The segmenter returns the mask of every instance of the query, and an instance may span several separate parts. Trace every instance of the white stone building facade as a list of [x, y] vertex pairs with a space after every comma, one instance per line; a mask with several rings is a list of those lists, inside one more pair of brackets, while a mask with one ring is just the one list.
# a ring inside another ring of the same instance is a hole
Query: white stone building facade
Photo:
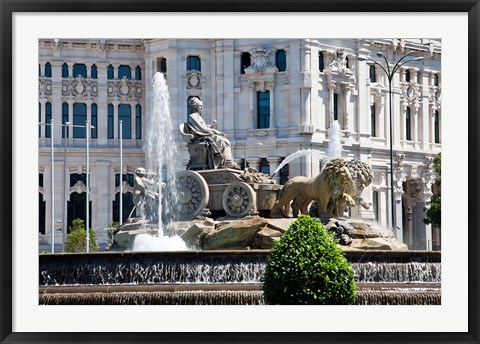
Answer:
[[[300, 149], [317, 149], [320, 154], [296, 159], [275, 176], [280, 183], [295, 175], [314, 176], [318, 174], [329, 143], [328, 130], [335, 119], [341, 126], [342, 156], [346, 159], [359, 159], [369, 164], [374, 172], [374, 181], [361, 195], [371, 206], [370, 210], [354, 207], [350, 216], [377, 220], [382, 226], [389, 227], [391, 210], [389, 190], [390, 146], [389, 93], [387, 77], [380, 67], [370, 64], [365, 58], [383, 62], [376, 54], [380, 51], [393, 63], [412, 50], [424, 59], [406, 64], [394, 75], [392, 91], [394, 186], [397, 238], [413, 249], [440, 249], [440, 231], [423, 223], [424, 209], [429, 203], [435, 178], [432, 168], [433, 157], [441, 151], [441, 43], [434, 39], [172, 39], [120, 40], [43, 39], [39, 41], [39, 139], [39, 178], [40, 242], [51, 243], [51, 136], [54, 136], [54, 220], [59, 230], [55, 237], [57, 245], [64, 242], [66, 225], [74, 218], [85, 216], [85, 190], [86, 150], [85, 127], [69, 128], [67, 135], [62, 135], [66, 122], [80, 125], [87, 120], [94, 126], [89, 142], [91, 228], [106, 229], [117, 218], [120, 164], [118, 122], [123, 121], [123, 173], [128, 176], [123, 184], [124, 204], [129, 204], [128, 195], [131, 191], [131, 176], [136, 167], [145, 165], [143, 147], [147, 120], [152, 111], [152, 75], [159, 70], [167, 76], [172, 111], [178, 126], [187, 120], [189, 96], [197, 96], [204, 102], [203, 114], [207, 123], [217, 120], [217, 128], [225, 133], [231, 142], [233, 155], [237, 161], [272, 174], [284, 158]], [[189, 159], [185, 144], [176, 132], [182, 165], [186, 166]], [[55, 126], [45, 126], [52, 118]]]

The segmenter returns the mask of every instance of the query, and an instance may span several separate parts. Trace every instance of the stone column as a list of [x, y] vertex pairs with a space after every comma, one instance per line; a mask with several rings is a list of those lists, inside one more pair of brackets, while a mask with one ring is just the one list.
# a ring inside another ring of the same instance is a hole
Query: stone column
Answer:
[[108, 88], [107, 72], [108, 64], [104, 63], [97, 63], [98, 90], [97, 105], [98, 105], [97, 112], [97, 141], [99, 145], [106, 146], [108, 141], [107, 136], [108, 138], [108, 97], [107, 86]]
[[91, 66], [94, 64], [92, 63], [85, 63], [86, 69], [86, 78], [91, 79]]
[[334, 119], [334, 93], [336, 86], [336, 85], [335, 81], [331, 80], [329, 80], [328, 88], [329, 92], [329, 96], [328, 113], [329, 120], [328, 127], [331, 127], [333, 123]]
[[[281, 158], [277, 157], [268, 157], [266, 158], [270, 166], [270, 177], [274, 173], [278, 166], [281, 161]], [[278, 184], [279, 184], [280, 178], [279, 172], [274, 176], [273, 180]]]
[[92, 213], [92, 224], [99, 228], [105, 228], [109, 226], [112, 221], [113, 216], [110, 208], [111, 206], [111, 198], [108, 180], [114, 179], [114, 176], [110, 174], [110, 162], [104, 161], [96, 161], [93, 168], [92, 175], [94, 174], [96, 178], [90, 178], [90, 185], [92, 194], [95, 194], [95, 197], [92, 197], [92, 210], [95, 209]]
[[350, 84], [346, 84], [344, 87], [345, 99], [345, 104], [344, 121], [343, 130], [345, 131], [345, 135], [348, 137], [351, 131], [350, 128], [350, 120], [351, 120], [350, 116], [353, 112], [351, 108], [351, 94], [354, 88], [354, 86]]
[[114, 139], [118, 139], [119, 132], [118, 131], [118, 124], [119, 126], [118, 119], [118, 111], [119, 103], [121, 103], [117, 100], [112, 101], [112, 102], [114, 110], [114, 131], [113, 135]]
[[258, 172], [259, 171], [260, 159], [258, 158], [251, 158], [247, 157], [247, 160], [249, 167], [255, 168]]
[[46, 136], [45, 134], [47, 126], [46, 125], [46, 107], [47, 99], [45, 98], [41, 98], [39, 99], [40, 107], [40, 123], [42, 123], [44, 124], [40, 126], [41, 135], [39, 135], [43, 138], [47, 137]]
[[270, 113], [269, 124], [269, 128], [274, 129], [275, 127], [275, 118], [274, 99], [274, 82], [272, 81], [273, 82], [266, 84], [267, 88], [270, 92]]
[[253, 107], [254, 107], [255, 91], [254, 82], [249, 80], [249, 85], [248, 83], [250, 93], [249, 102], [249, 115], [251, 119], [251, 128], [257, 128], [257, 122], [255, 117], [255, 113]]

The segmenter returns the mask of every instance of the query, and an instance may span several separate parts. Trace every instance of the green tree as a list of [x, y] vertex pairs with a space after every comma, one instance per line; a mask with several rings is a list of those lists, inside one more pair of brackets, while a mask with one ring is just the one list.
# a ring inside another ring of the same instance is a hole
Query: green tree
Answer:
[[[80, 252], [86, 252], [86, 233], [84, 221], [80, 219], [74, 219], [72, 225], [68, 229], [69, 234], [67, 240], [65, 247], [65, 252], [75, 253]], [[98, 251], [98, 245], [96, 239], [95, 232], [91, 229], [89, 229], [89, 251], [91, 252]]]
[[[424, 209], [425, 215], [424, 223], [431, 224], [435, 227], [441, 228], [441, 194], [438, 190], [438, 193], [432, 196], [431, 201], [430, 207]], [[434, 157], [433, 163], [433, 170], [437, 173], [437, 177], [435, 183], [438, 187], [439, 191], [441, 186], [441, 152]]]
[[355, 303], [356, 295], [356, 288], [353, 269], [347, 261], [342, 250], [337, 245], [335, 241], [318, 219], [307, 216], [300, 216], [282, 236], [267, 259], [263, 288], [265, 303], [270, 304], [350, 304]]

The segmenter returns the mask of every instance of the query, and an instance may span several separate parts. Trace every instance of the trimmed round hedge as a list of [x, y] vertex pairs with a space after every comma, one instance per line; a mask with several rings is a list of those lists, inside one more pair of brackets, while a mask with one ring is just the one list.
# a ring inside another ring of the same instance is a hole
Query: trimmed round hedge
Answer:
[[356, 297], [356, 287], [354, 279], [354, 271], [347, 261], [342, 250], [337, 245], [335, 241], [325, 229], [319, 220], [308, 216], [300, 216], [282, 236], [267, 259], [263, 288], [265, 303], [270, 304], [306, 304], [313, 305], [354, 304]]

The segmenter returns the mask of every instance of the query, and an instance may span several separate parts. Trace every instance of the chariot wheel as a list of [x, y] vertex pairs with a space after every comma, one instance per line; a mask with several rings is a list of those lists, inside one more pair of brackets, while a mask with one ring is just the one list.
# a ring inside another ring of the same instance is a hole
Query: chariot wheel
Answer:
[[188, 170], [184, 171], [181, 171], [176, 174], [176, 196], [177, 202], [175, 206], [177, 217], [181, 221], [191, 220], [198, 216], [203, 209], [207, 206], [209, 199], [209, 188], [204, 178], [197, 172]]
[[222, 196], [222, 205], [227, 215], [238, 218], [243, 217], [249, 214], [254, 208], [256, 204], [256, 195], [252, 187], [245, 183], [241, 182], [234, 182], [226, 188]]

